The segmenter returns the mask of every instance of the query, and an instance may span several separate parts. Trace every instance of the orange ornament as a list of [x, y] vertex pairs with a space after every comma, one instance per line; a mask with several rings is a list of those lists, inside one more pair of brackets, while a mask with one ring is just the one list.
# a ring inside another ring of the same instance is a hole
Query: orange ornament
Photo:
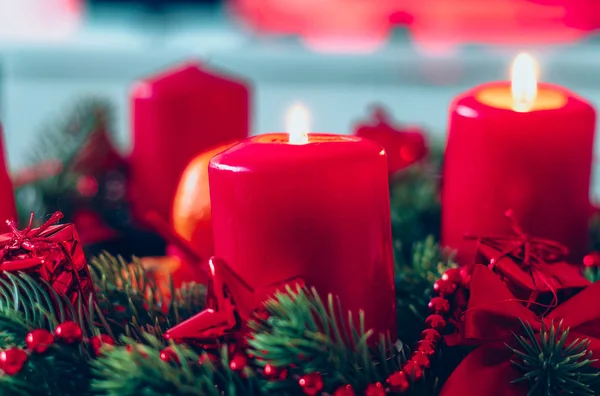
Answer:
[[172, 217], [173, 229], [183, 240], [188, 241], [204, 262], [213, 255], [213, 239], [208, 174], [209, 161], [218, 154], [232, 146], [237, 142], [230, 142], [199, 154], [188, 165], [184, 171], [175, 194]]

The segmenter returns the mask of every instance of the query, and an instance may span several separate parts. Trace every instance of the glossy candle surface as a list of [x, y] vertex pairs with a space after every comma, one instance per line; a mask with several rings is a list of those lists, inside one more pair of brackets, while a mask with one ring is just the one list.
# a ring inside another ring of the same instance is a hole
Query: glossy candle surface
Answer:
[[268, 134], [251, 138], [216, 156], [210, 163], [209, 174], [214, 234], [215, 254], [226, 261], [239, 276], [251, 286], [256, 288], [273, 284], [295, 277], [302, 277], [308, 285], [315, 286], [324, 299], [329, 292], [339, 296], [345, 310], [352, 310], [357, 321], [359, 309], [365, 311], [366, 327], [395, 335], [396, 324], [387, 164], [385, 152], [376, 143], [356, 137], [320, 134], [308, 134], [308, 143], [300, 144], [289, 143], [287, 134]]
[[3, 134], [2, 127], [0, 124], [0, 232], [8, 232], [9, 228], [6, 224], [6, 220], [16, 220], [17, 218], [13, 185], [7, 170], [3, 140]]
[[136, 82], [131, 95], [132, 115], [133, 149], [130, 157], [131, 173], [130, 196], [135, 217], [142, 221], [150, 211], [156, 212], [166, 221], [170, 220], [175, 192], [183, 171], [191, 159], [203, 152], [226, 142], [241, 140], [248, 136], [249, 124], [249, 94], [247, 86], [241, 81], [192, 64], [185, 64], [152, 77]]
[[505, 235], [511, 232], [511, 225], [503, 213], [511, 208], [523, 230], [531, 235], [552, 239], [565, 244], [570, 250], [572, 259], [579, 259], [586, 249], [588, 223], [591, 212], [589, 192], [595, 124], [595, 111], [590, 104], [564, 88], [547, 84], [538, 84], [538, 95], [530, 110], [519, 112], [512, 109], [510, 82], [500, 82], [480, 86], [458, 97], [451, 106], [449, 132], [444, 164], [442, 203], [442, 243], [458, 250], [458, 259], [467, 264], [474, 256], [475, 242], [463, 240], [465, 234], [477, 236]]

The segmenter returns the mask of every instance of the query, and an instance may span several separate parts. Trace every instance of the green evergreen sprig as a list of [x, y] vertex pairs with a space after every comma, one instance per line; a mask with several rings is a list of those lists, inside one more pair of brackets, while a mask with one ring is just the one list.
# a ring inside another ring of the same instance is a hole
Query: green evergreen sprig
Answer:
[[423, 240], [431, 235], [438, 241], [441, 223], [441, 204], [439, 195], [440, 171], [441, 154], [435, 153], [429, 162], [415, 165], [395, 175], [390, 188], [392, 234], [394, 242], [395, 261], [402, 266], [410, 265], [412, 258], [412, 249], [415, 243]]
[[202, 358], [200, 354], [185, 346], [171, 343], [170, 347], [176, 355], [178, 361], [164, 362], [160, 357], [160, 351], [164, 346], [162, 341], [151, 335], [146, 334], [143, 345], [130, 338], [123, 338], [122, 342], [127, 345], [109, 349], [99, 358], [92, 362], [93, 379], [92, 388], [96, 395], [119, 396], [135, 396], [139, 395], [150, 396], [178, 395], [191, 396], [211, 396], [260, 395], [260, 389], [251, 369], [246, 368], [244, 378], [229, 368], [229, 358], [226, 345], [222, 347], [219, 360], [213, 363], [207, 358]]
[[170, 296], [164, 296], [156, 280], [150, 272], [143, 267], [139, 259], [134, 258], [129, 262], [120, 257], [111, 256], [108, 252], [92, 259], [90, 264], [92, 276], [94, 283], [99, 290], [97, 294], [100, 320], [109, 328], [112, 336], [117, 340], [122, 334], [133, 338], [141, 342], [145, 341], [144, 333], [151, 333], [162, 339], [162, 334], [165, 330], [203, 310], [205, 306], [205, 300], [206, 290], [204, 285], [189, 283], [177, 289], [170, 280]]
[[[40, 285], [37, 280], [24, 273], [19, 272], [15, 274], [5, 272], [0, 280], [0, 350], [15, 346], [25, 348], [25, 338], [31, 330], [41, 328], [53, 331], [58, 324], [68, 320], [74, 320], [79, 324], [86, 337], [98, 332], [89, 313], [94, 311], [92, 299], [84, 305], [81, 299], [75, 307], [66, 299], [58, 295], [50, 285], [44, 282]], [[88, 394], [90, 375], [87, 362], [90, 357], [87, 348], [56, 344], [51, 346], [44, 355], [32, 354], [23, 369], [17, 374], [12, 376], [4, 375], [0, 376], [0, 393], [4, 395], [84, 395]]]
[[598, 360], [592, 358], [592, 353], [589, 349], [590, 339], [578, 339], [568, 342], [570, 328], [563, 327], [562, 321], [557, 324], [551, 323], [549, 327], [542, 322], [542, 328], [538, 337], [530, 324], [522, 322], [525, 335], [515, 335], [519, 348], [508, 347], [515, 353], [516, 359], [511, 362], [524, 374], [513, 383], [527, 381], [531, 385], [527, 396], [542, 395], [549, 396], [566, 394], [571, 395], [595, 395], [597, 390], [593, 388], [597, 383], [600, 373], [590, 366]]
[[[263, 366], [267, 364], [280, 369], [288, 370], [289, 374], [285, 380], [265, 383], [266, 388], [274, 392], [299, 393], [298, 378], [305, 373], [318, 372], [322, 374], [325, 382], [325, 389], [334, 390], [337, 386], [349, 384], [358, 392], [364, 390], [368, 384], [384, 381], [392, 373], [399, 368], [404, 360], [402, 347], [392, 344], [390, 336], [374, 335], [373, 331], [365, 328], [364, 313], [360, 312], [357, 322], [351, 313], [344, 310], [339, 300], [330, 295], [323, 302], [315, 289], [287, 287], [285, 293], [279, 292], [265, 303], [265, 309], [268, 316], [257, 315], [250, 323], [251, 333], [248, 341], [250, 354], [258, 358], [257, 364]], [[377, 348], [371, 349], [374, 337], [378, 337], [379, 343]]]
[[102, 128], [109, 129], [112, 122], [113, 107], [109, 102], [101, 98], [87, 98], [76, 103], [63, 119], [51, 123], [39, 133], [35, 144], [28, 155], [29, 165], [34, 167], [43, 166], [50, 161], [58, 161], [61, 165], [57, 172], [30, 182], [16, 189], [17, 205], [20, 219], [27, 221], [31, 212], [40, 213], [51, 213], [59, 209], [58, 206], [65, 198], [74, 195], [79, 174], [72, 171], [71, 167], [91, 134]]

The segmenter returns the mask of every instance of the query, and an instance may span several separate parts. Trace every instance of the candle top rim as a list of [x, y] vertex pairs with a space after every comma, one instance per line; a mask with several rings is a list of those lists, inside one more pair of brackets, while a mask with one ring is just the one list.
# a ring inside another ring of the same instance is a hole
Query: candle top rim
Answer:
[[324, 167], [334, 167], [347, 166], [354, 163], [362, 163], [382, 159], [387, 163], [385, 150], [376, 142], [357, 136], [320, 133], [309, 133], [309, 142], [301, 144], [288, 143], [288, 133], [270, 133], [250, 137], [217, 155], [211, 161], [209, 167], [222, 170], [243, 171], [265, 170], [270, 169], [275, 170], [279, 167], [295, 167], [302, 168], [304, 164], [313, 164], [322, 163]]
[[130, 94], [133, 99], [138, 100], [158, 99], [167, 101], [180, 100], [179, 95], [190, 92], [204, 92], [210, 88], [207, 84], [229, 85], [233, 88], [242, 88], [246, 89], [246, 84], [244, 80], [236, 75], [231, 75], [215, 68], [206, 68], [202, 62], [189, 61], [174, 65], [170, 68], [154, 74], [146, 76], [134, 82], [130, 88]]
[[480, 109], [483, 106], [490, 111], [495, 111], [504, 113], [525, 114], [533, 114], [551, 111], [571, 111], [585, 107], [593, 108], [588, 101], [584, 98], [565, 87], [556, 84], [544, 82], [538, 82], [538, 92], [551, 91], [564, 95], [565, 99], [564, 103], [560, 107], [545, 109], [535, 109], [525, 112], [517, 112], [512, 109], [505, 107], [497, 107], [481, 101], [478, 99], [478, 95], [482, 90], [497, 88], [501, 87], [507, 89], [510, 94], [511, 82], [504, 80], [485, 83], [472, 88], [460, 94], [453, 100], [454, 108], [458, 105], [465, 105], [470, 108], [476, 104]]

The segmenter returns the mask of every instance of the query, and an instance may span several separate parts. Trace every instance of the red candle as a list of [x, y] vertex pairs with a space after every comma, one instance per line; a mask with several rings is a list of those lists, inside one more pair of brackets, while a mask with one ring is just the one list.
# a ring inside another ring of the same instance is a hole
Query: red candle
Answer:
[[[357, 137], [336, 135], [292, 133], [260, 135], [244, 141], [216, 156], [210, 163], [209, 175], [214, 235], [215, 255], [226, 262], [238, 276], [252, 288], [258, 289], [300, 276], [307, 285], [316, 287], [323, 299], [328, 292], [339, 296], [344, 309], [353, 311], [357, 326], [358, 310], [365, 310], [366, 327], [395, 336], [395, 301], [387, 165], [386, 154], [379, 144]], [[303, 114], [300, 108], [291, 113], [291, 129], [308, 130], [301, 126]]]
[[7, 232], [11, 229], [6, 225], [6, 220], [16, 220], [17, 218], [13, 185], [7, 170], [4, 152], [3, 137], [2, 127], [0, 124], [0, 232]]
[[517, 221], [527, 233], [561, 242], [569, 248], [573, 259], [580, 259], [586, 249], [588, 223], [591, 212], [589, 191], [595, 124], [595, 110], [583, 99], [559, 86], [536, 83], [533, 59], [519, 56], [513, 68], [513, 82], [499, 82], [480, 86], [456, 98], [451, 107], [449, 134], [445, 156], [442, 201], [442, 243], [458, 250], [458, 258], [466, 263], [473, 258], [475, 243], [463, 239], [464, 235], [486, 236], [510, 233], [511, 226], [505, 217], [505, 211], [512, 209]]
[[156, 212], [166, 221], [170, 221], [174, 196], [181, 174], [190, 160], [200, 153], [225, 142], [240, 140], [248, 136], [249, 124], [249, 95], [247, 86], [243, 83], [194, 65], [184, 65], [136, 83], [131, 96], [133, 131], [133, 149], [130, 157], [131, 173], [130, 199], [135, 217], [142, 222], [149, 212]]

